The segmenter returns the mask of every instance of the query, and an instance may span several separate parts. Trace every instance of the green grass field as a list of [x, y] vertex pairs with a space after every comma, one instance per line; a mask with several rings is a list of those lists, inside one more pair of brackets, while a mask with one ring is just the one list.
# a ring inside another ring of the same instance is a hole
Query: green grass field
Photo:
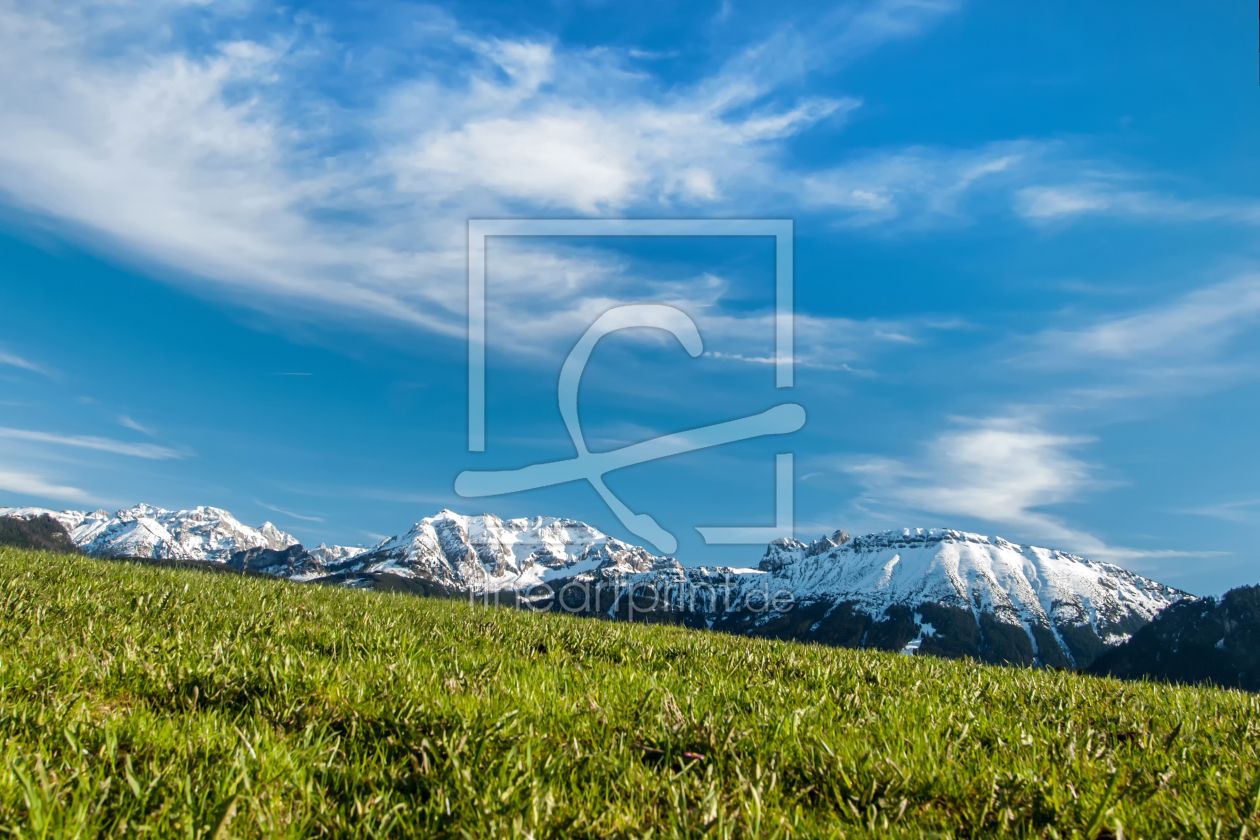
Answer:
[[1235, 838], [1260, 834], [1259, 698], [1241, 692], [1116, 682], [1091, 677], [747, 639], [668, 627], [630, 625], [195, 571], [0, 549], [0, 827], [19, 837], [163, 836], [178, 837], [828, 837], [943, 836]]

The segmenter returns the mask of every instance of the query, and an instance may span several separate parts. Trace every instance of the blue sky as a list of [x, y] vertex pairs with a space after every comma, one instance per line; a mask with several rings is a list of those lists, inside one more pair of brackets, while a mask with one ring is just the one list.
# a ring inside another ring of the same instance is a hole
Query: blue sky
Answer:
[[[694, 526], [771, 524], [774, 452], [795, 452], [798, 535], [944, 525], [1080, 552], [1204, 594], [1255, 581], [1260, 340], [1260, 111], [1255, 84], [1256, 19], [1238, 5], [953, 2], [775, 3], [504, 3], [2, 2], [0, 29], [0, 503], [84, 507], [217, 505], [256, 525], [267, 518], [309, 542], [370, 543], [438, 510], [572, 516], [628, 538], [590, 486], [573, 484], [493, 499], [460, 500], [451, 487], [460, 470], [511, 468], [573, 455], [554, 398], [562, 358], [598, 313], [619, 302], [670, 302], [696, 319], [708, 352], [697, 359], [646, 331], [605, 338], [584, 375], [581, 414], [591, 448], [607, 448], [760, 411], [789, 398], [806, 406], [810, 421], [791, 438], [750, 441], [610, 473], [609, 487], [678, 536], [684, 562], [750, 563], [757, 548], [704, 546]], [[795, 220], [797, 387], [774, 389], [770, 240], [501, 239], [489, 246], [488, 450], [466, 451], [465, 222], [493, 218], [789, 218]]]

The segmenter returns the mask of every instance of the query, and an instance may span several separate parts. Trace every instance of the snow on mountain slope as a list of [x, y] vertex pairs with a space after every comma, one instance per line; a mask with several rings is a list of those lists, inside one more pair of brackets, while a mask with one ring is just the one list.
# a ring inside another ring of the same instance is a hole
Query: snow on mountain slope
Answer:
[[[603, 570], [576, 575], [578, 584], [599, 581], [604, 589], [636, 590], [640, 603], [651, 592], [649, 608], [678, 615], [685, 622], [737, 632], [866, 647], [977, 656], [995, 661], [1084, 666], [1105, 649], [1121, 643], [1168, 605], [1188, 595], [1117, 567], [1054, 550], [1013, 544], [1003, 539], [944, 529], [902, 529], [852, 538], [840, 531], [809, 545], [793, 539], [772, 542], [757, 569], [692, 568], [635, 573]], [[624, 600], [599, 610], [620, 615]]]
[[625, 574], [664, 569], [682, 569], [675, 559], [655, 557], [643, 548], [613, 539], [590, 526], [574, 520], [544, 517], [504, 520], [489, 514], [465, 516], [446, 510], [420, 521], [405, 533], [389, 539], [338, 567], [338, 571], [386, 572], [406, 577], [421, 577], [449, 587], [475, 592], [524, 589], [560, 577], [568, 577], [597, 569], [618, 570]]
[[[770, 546], [775, 558], [761, 567], [771, 573], [774, 585], [791, 591], [801, 601], [823, 597], [861, 600], [870, 607], [881, 611], [894, 604], [909, 604], [927, 601], [979, 612], [990, 612], [1006, 623], [1049, 625], [1065, 621], [1090, 623], [1101, 628], [1116, 628], [1132, 615], [1145, 622], [1169, 604], [1184, 597], [1184, 593], [1109, 564], [1092, 561], [1057, 550], [1013, 544], [1003, 539], [944, 529], [905, 529], [858, 537], [820, 552], [796, 541]], [[1116, 629], [1114, 639], [1103, 637], [1109, 643], [1121, 641], [1130, 634]]]
[[330, 547], [322, 543], [315, 548], [309, 550], [310, 554], [319, 562], [324, 565], [330, 565], [344, 562], [369, 550], [362, 546], [349, 547], [336, 545]]
[[208, 507], [173, 512], [142, 505], [113, 514], [19, 508], [0, 509], [0, 516], [54, 516], [84, 551], [97, 556], [135, 556], [227, 562], [299, 581], [319, 580], [371, 587], [374, 573], [390, 574], [472, 594], [531, 591], [560, 610], [560, 588], [600, 583], [586, 611], [634, 619], [626, 592], [631, 586], [652, 593], [645, 608], [659, 618], [735, 632], [953, 656], [978, 656], [992, 661], [1084, 666], [1107, 649], [1125, 640], [1164, 608], [1188, 595], [1112, 565], [1045, 548], [1018, 545], [1002, 539], [946, 529], [904, 529], [851, 538], [842, 531], [808, 544], [793, 539], [771, 542], [756, 569], [690, 567], [611, 537], [580, 521], [548, 517], [503, 520], [491, 514], [468, 516], [444, 510], [370, 549], [333, 546], [304, 551], [294, 538], [267, 522], [259, 530], [243, 525], [226, 511]]
[[112, 515], [102, 510], [89, 513], [74, 511], [57, 512], [35, 508], [0, 508], [0, 516], [27, 518], [47, 513], [65, 526], [75, 544], [90, 555], [113, 557], [143, 557], [226, 562], [234, 552], [257, 547], [281, 549], [297, 544], [297, 540], [268, 522], [258, 529], [243, 525], [227, 511], [211, 507], [198, 507], [191, 510], [171, 511], [142, 504], [134, 508], [120, 510]]
[[[381, 572], [421, 579], [473, 594], [590, 584], [598, 581], [605, 591], [625, 593], [633, 585], [653, 593], [649, 611], [691, 613], [685, 620], [740, 632], [782, 633], [794, 638], [842, 638], [860, 645], [877, 644], [917, 650], [931, 637], [925, 649], [986, 656], [994, 661], [1038, 661], [1044, 664], [1087, 664], [1102, 650], [1123, 641], [1167, 605], [1186, 597], [1185, 593], [1108, 564], [1049, 549], [1014, 544], [1002, 539], [946, 529], [902, 529], [853, 538], [841, 531], [810, 544], [788, 539], [770, 544], [757, 569], [688, 567], [607, 536], [582, 522], [544, 517], [504, 520], [489, 514], [468, 517], [444, 510], [330, 571]], [[617, 616], [625, 600], [601, 604], [598, 611]], [[764, 606], [778, 595], [784, 610]], [[806, 626], [795, 626], [802, 616], [814, 616]]]

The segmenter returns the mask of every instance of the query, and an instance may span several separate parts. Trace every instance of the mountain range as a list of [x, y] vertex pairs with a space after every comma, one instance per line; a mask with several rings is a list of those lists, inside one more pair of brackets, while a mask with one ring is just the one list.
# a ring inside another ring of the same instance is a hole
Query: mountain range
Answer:
[[0, 507], [0, 517], [30, 520], [47, 516], [63, 525], [73, 543], [89, 555], [210, 562], [298, 581], [361, 588], [402, 588], [429, 594], [455, 595], [543, 610], [638, 621], [667, 622], [748, 635], [947, 656], [973, 656], [990, 662], [1083, 668], [1127, 640], [1166, 607], [1191, 596], [1117, 567], [1067, 553], [949, 529], [903, 529], [853, 537], [840, 530], [817, 541], [775, 540], [750, 567], [690, 567], [611, 537], [577, 520], [543, 517], [504, 520], [490, 514], [464, 516], [445, 509], [371, 548], [322, 545], [310, 550], [269, 522], [253, 529], [226, 511], [206, 506], [177, 512], [141, 505], [112, 513]]
[[47, 515], [60, 522], [76, 545], [87, 554], [102, 557], [128, 557], [227, 562], [234, 553], [256, 547], [281, 549], [298, 543], [297, 539], [267, 522], [257, 529], [242, 524], [227, 511], [211, 507], [198, 507], [191, 510], [170, 511], [140, 503], [136, 508], [120, 510], [113, 514], [100, 509], [94, 512], [64, 511], [56, 512], [38, 508], [0, 508], [0, 517], [29, 518]]

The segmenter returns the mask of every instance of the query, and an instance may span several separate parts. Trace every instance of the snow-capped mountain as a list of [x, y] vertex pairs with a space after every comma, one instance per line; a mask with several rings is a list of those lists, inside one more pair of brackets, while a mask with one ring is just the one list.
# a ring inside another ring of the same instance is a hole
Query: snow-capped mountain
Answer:
[[174, 512], [143, 505], [113, 514], [19, 508], [0, 509], [0, 517], [51, 515], [64, 525], [75, 543], [91, 555], [207, 560], [293, 580], [369, 588], [402, 578], [411, 591], [460, 593], [528, 602], [535, 608], [633, 620], [668, 621], [736, 633], [951, 656], [975, 656], [989, 661], [1083, 667], [1130, 636], [1166, 607], [1188, 595], [1115, 566], [1050, 549], [1018, 545], [1002, 539], [946, 529], [901, 529], [852, 538], [842, 531], [808, 544], [792, 539], [771, 542], [756, 568], [688, 567], [607, 535], [580, 521], [548, 517], [503, 520], [491, 514], [468, 516], [444, 510], [369, 549], [334, 546], [306, 550], [291, 536], [267, 522], [259, 530], [245, 526], [225, 511], [210, 507]]
[[409, 578], [422, 578], [450, 588], [477, 593], [507, 590], [523, 590], [545, 582], [602, 569], [626, 574], [683, 569], [674, 559], [656, 557], [643, 549], [608, 536], [580, 521], [547, 517], [503, 520], [491, 514], [464, 516], [446, 509], [413, 525], [407, 532], [386, 540], [374, 548], [339, 563], [325, 563], [330, 572], [387, 573]]
[[[490, 515], [466, 516], [445, 510], [344, 563], [324, 565], [330, 575], [356, 573], [354, 585], [370, 585], [363, 574], [388, 574], [425, 581], [470, 594], [526, 592], [548, 609], [644, 620], [671, 620], [728, 631], [917, 652], [976, 656], [998, 661], [1083, 667], [1103, 651], [1123, 641], [1165, 607], [1186, 597], [1185, 593], [1114, 566], [1055, 550], [1014, 544], [1003, 539], [944, 529], [904, 529], [851, 538], [842, 531], [808, 544], [793, 539], [772, 542], [756, 568], [684, 567], [673, 558], [656, 556], [577, 521], [544, 517], [506, 520]], [[582, 606], [575, 610], [561, 601], [566, 587]], [[637, 605], [632, 612], [626, 607], [633, 587]], [[590, 597], [596, 583], [603, 592]]]
[[[850, 539], [842, 532], [809, 545], [791, 539], [770, 545], [757, 571], [763, 573], [732, 576], [745, 602], [750, 591], [791, 593], [792, 612], [770, 609], [739, 619], [772, 634], [776, 626], [798, 626], [802, 616], [818, 615], [802, 635], [820, 639], [855, 632], [858, 624], [865, 626], [862, 645], [879, 639], [886, 648], [950, 654], [967, 653], [998, 661], [1084, 666], [1106, 649], [1121, 643], [1168, 605], [1187, 597], [1185, 593], [1110, 564], [1092, 561], [1061, 551], [1011, 543], [1003, 539], [944, 529], [899, 529]], [[846, 615], [869, 617], [870, 622], [845, 620]]]
[[534, 607], [636, 620], [671, 621], [743, 634], [951, 656], [973, 656], [995, 662], [1084, 667], [1103, 652], [1125, 640], [1167, 606], [1189, 596], [1180, 591], [1111, 565], [1050, 549], [1018, 545], [999, 538], [943, 529], [904, 529], [851, 538], [842, 531], [809, 544], [794, 540], [777, 540], [769, 546], [757, 568], [684, 568], [669, 560], [642, 571], [605, 566], [591, 569], [559, 568], [541, 577], [551, 591], [531, 593]]
[[191, 510], [170, 511], [144, 504], [118, 511], [112, 515], [102, 510], [88, 513], [70, 510], [58, 512], [36, 508], [0, 508], [0, 517], [29, 518], [47, 514], [63, 525], [76, 545], [88, 554], [106, 557], [138, 557], [225, 562], [236, 552], [256, 547], [283, 549], [296, 544], [298, 540], [267, 522], [257, 529], [242, 524], [227, 511], [211, 507], [198, 507]]
[[1000, 538], [942, 529], [904, 529], [838, 541], [835, 537], [808, 546], [797, 541], [779, 541], [770, 546], [760, 568], [771, 573], [774, 584], [790, 591], [799, 599], [830, 598], [859, 599], [872, 610], [882, 611], [891, 606], [930, 602], [980, 613], [992, 613], [1003, 623], [1031, 628], [1088, 623], [1098, 629], [1106, 644], [1117, 643], [1131, 635], [1133, 617], [1144, 623], [1185, 593], [1114, 566], [1055, 550], [1014, 544]]

